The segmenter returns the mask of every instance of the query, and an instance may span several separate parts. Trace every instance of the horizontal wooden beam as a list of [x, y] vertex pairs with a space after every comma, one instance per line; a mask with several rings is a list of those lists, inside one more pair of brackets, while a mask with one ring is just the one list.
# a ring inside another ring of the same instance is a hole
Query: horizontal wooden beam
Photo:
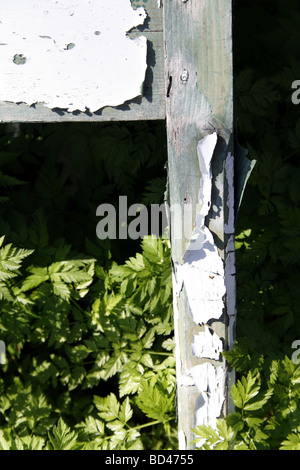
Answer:
[[41, 103], [35, 103], [31, 105], [6, 101], [0, 102], [0, 122], [90, 122], [113, 121], [124, 121], [165, 119], [165, 95], [164, 72], [163, 39], [162, 10], [159, 6], [157, 0], [149, 0], [145, 3], [138, 0], [131, 0], [133, 8], [143, 6], [147, 14], [146, 20], [143, 25], [132, 29], [128, 34], [129, 37], [133, 38], [139, 35], [145, 36], [147, 40], [147, 67], [142, 96], [132, 99], [119, 106], [113, 107], [107, 106], [95, 112], [85, 111], [86, 112], [78, 111], [70, 112], [65, 109], [57, 108], [51, 109]]

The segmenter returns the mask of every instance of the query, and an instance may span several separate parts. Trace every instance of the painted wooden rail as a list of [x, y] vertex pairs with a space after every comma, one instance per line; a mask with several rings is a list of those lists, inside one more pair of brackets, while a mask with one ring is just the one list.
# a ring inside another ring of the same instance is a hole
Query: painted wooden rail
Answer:
[[[216, 419], [229, 413], [228, 390], [233, 379], [221, 354], [234, 343], [235, 307], [233, 112], [232, 69], [231, 0], [131, 0], [56, 0], [4, 0], [1, 8], [0, 41], [0, 122], [87, 122], [166, 119], [168, 146], [168, 173], [171, 249], [172, 254], [178, 400], [179, 449], [192, 449], [193, 429], [199, 424], [215, 425]], [[112, 57], [119, 57], [113, 64]]]
[[[49, 0], [3, 0], [2, 5], [0, 31], [0, 122], [56, 122], [71, 121], [84, 122], [165, 119], [165, 95], [162, 9], [158, 8], [157, 0], [142, 1], [132, 0], [132, 8], [144, 8], [145, 16], [129, 18], [122, 35], [123, 41], [120, 46], [116, 41], [116, 29], [112, 27], [116, 21], [127, 15], [131, 8], [130, 0], [91, 1]], [[120, 57], [126, 61], [128, 54], [125, 33], [128, 38], [144, 37], [148, 43], [145, 55], [147, 66], [142, 93], [135, 97], [111, 106], [105, 106], [96, 110], [77, 110], [69, 111], [58, 104], [51, 108], [38, 101], [27, 104], [23, 102], [21, 94], [26, 97], [28, 87], [38, 87], [44, 69], [52, 62], [53, 66], [44, 77], [46, 90], [58, 84], [58, 95], [63, 84], [67, 84], [65, 91], [66, 96], [71, 99], [74, 91], [77, 97], [79, 93], [89, 95], [94, 102], [103, 89], [115, 81], [120, 91], [127, 91], [141, 69], [141, 61], [135, 58], [127, 79], [120, 65]], [[119, 52], [114, 63], [115, 69], [96, 67], [103, 56], [101, 41], [103, 37], [109, 38], [104, 43], [104, 67], [108, 58]], [[7, 87], [21, 89], [17, 102], [6, 99]], [[64, 61], [69, 69], [69, 74], [66, 73], [63, 81], [59, 82], [57, 78], [61, 72], [59, 63]], [[33, 77], [35, 84], [24, 78], [25, 70], [33, 66], [37, 67]], [[46, 27], [53, 16], [54, 28]], [[17, 77], [13, 85], [12, 72]], [[94, 10], [96, 4], [100, 5], [98, 10]], [[87, 21], [81, 21], [85, 16]], [[123, 27], [121, 20], [119, 28]], [[88, 76], [94, 80], [88, 81]], [[2, 83], [8, 83], [5, 88]], [[84, 66], [84, 61], [89, 64]], [[81, 72], [82, 68], [86, 73]]]

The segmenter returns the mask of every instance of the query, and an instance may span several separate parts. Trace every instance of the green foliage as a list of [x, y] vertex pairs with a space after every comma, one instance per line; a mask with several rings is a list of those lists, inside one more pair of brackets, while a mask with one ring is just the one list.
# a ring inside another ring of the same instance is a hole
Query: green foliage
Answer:
[[[141, 245], [134, 241], [98, 240], [95, 235], [96, 207], [103, 202], [112, 203], [117, 209], [119, 195], [127, 194], [128, 203], [161, 203], [164, 197], [166, 152], [164, 123], [86, 124], [22, 125], [18, 136], [13, 137], [2, 124], [0, 136], [0, 338], [7, 346], [7, 360], [0, 370], [0, 449], [85, 449], [176, 449], [175, 404], [175, 369], [172, 312], [170, 253], [167, 241], [146, 238]], [[300, 61], [298, 44], [300, 9], [298, 0], [236, 1], [234, 8], [234, 31], [235, 109], [237, 138], [257, 163], [247, 185], [236, 226], [237, 296], [237, 343], [225, 356], [230, 366], [236, 368], [237, 380], [231, 391], [235, 412], [217, 422], [216, 428], [201, 426], [194, 430], [197, 448], [208, 450], [300, 450], [300, 365], [292, 361], [292, 343], [300, 338], [299, 294], [300, 178], [300, 125], [299, 108], [291, 102], [292, 82], [300, 79]]]
[[237, 310], [237, 341], [233, 350], [224, 354], [230, 366], [236, 368], [237, 382], [232, 388], [232, 399], [236, 411], [224, 420], [219, 421], [217, 430], [202, 427], [194, 432], [200, 448], [299, 450], [300, 400], [300, 389], [299, 384], [300, 364], [292, 360], [294, 341], [300, 339], [299, 242], [300, 237], [299, 222], [300, 195], [299, 188], [300, 164], [299, 107], [292, 103], [292, 82], [300, 78], [298, 38], [299, 34], [300, 8], [296, 0], [238, 1], [234, 2], [234, 21], [235, 41], [234, 46], [236, 131], [239, 143], [248, 149], [250, 158], [257, 161], [248, 183], [237, 219], [236, 232]]
[[216, 430], [209, 426], [200, 426], [194, 429], [196, 438], [194, 442], [200, 449], [207, 450], [289, 450], [299, 450], [299, 424], [300, 415], [298, 405], [300, 398], [299, 384], [300, 380], [300, 369], [288, 357], [281, 361], [274, 361], [269, 367], [269, 378], [264, 384], [260, 373], [254, 374], [250, 371], [233, 385], [231, 395], [236, 412], [230, 414], [224, 419], [217, 420]]
[[148, 124], [142, 122], [132, 125], [41, 125], [21, 126], [19, 135], [14, 137], [2, 126], [0, 159], [4, 174], [11, 176], [0, 180], [4, 197], [1, 201], [0, 222], [2, 234], [0, 241], [0, 292], [1, 298], [0, 337], [6, 346], [6, 362], [0, 368], [0, 449], [30, 449], [71, 450], [176, 448], [175, 405], [175, 368], [172, 313], [172, 289], [169, 241], [147, 237], [140, 241], [98, 240], [96, 236], [96, 207], [105, 201], [117, 205], [119, 194], [126, 190], [128, 204], [139, 201], [147, 187], [147, 204], [163, 202], [164, 187], [151, 187], [151, 180], [163, 179], [165, 158], [164, 123]]
[[31, 254], [33, 250], [18, 249], [9, 244], [2, 246], [5, 238], [3, 235], [0, 239], [0, 300], [5, 299], [11, 301], [13, 300], [11, 284], [8, 282], [13, 278], [18, 275], [23, 259]]
[[48, 443], [48, 449], [53, 450], [74, 450], [80, 448], [77, 444], [77, 440], [78, 436], [76, 432], [72, 431], [60, 417], [57, 425], [53, 427], [52, 431], [48, 435], [49, 440]]

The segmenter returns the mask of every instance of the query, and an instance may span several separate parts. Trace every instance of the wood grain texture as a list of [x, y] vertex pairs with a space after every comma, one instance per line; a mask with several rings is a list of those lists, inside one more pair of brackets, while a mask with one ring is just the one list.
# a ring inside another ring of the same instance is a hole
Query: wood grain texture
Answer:
[[[229, 217], [227, 208], [228, 194], [228, 187], [225, 175], [225, 164], [227, 156], [231, 149], [233, 123], [232, 88], [231, 0], [164, 0], [164, 32], [166, 52], [165, 81], [170, 84], [166, 104], [168, 144], [169, 185], [170, 205], [180, 205], [183, 211], [187, 200], [191, 201], [193, 208], [192, 220], [195, 220], [199, 189], [201, 184], [201, 173], [197, 156], [197, 144], [204, 136], [213, 132], [217, 128], [218, 140], [212, 164], [213, 175], [211, 209], [206, 219], [206, 224], [212, 233], [220, 255], [226, 266], [226, 249], [228, 236], [225, 232], [226, 221]], [[175, 328], [177, 349], [177, 377], [185, 376], [188, 370], [202, 362], [193, 355], [191, 346], [194, 336], [202, 328], [192, 321], [185, 289], [178, 289], [178, 295], [174, 296]], [[178, 384], [178, 419], [180, 443], [181, 448], [194, 448], [190, 443], [194, 436], [191, 430], [195, 425], [194, 414], [195, 404], [199, 394], [195, 385], [182, 386]], [[182, 260], [194, 228], [192, 223], [189, 228], [177, 225], [183, 223], [171, 213], [171, 245], [173, 265], [182, 264]], [[228, 317], [225, 307], [223, 317], [218, 321], [211, 320], [210, 325], [227, 346], [228, 340]], [[211, 361], [221, 366], [226, 373], [226, 364], [222, 361]], [[178, 274], [174, 268], [174, 279]], [[181, 229], [181, 237], [177, 236]], [[224, 411], [226, 415], [227, 402]]]
[[136, 0], [132, 0], [133, 8], [141, 6], [145, 8], [147, 15], [144, 25], [133, 29], [128, 34], [131, 38], [141, 34], [147, 38], [147, 68], [145, 81], [143, 95], [127, 102], [120, 106], [114, 107], [106, 107], [94, 113], [88, 112], [68, 112], [62, 108], [50, 109], [40, 103], [30, 106], [23, 103], [0, 102], [0, 122], [62, 122], [66, 121], [77, 122], [142, 120], [165, 119], [164, 72], [163, 41], [162, 9], [158, 7], [156, 0], [148, 0], [147, 2]]

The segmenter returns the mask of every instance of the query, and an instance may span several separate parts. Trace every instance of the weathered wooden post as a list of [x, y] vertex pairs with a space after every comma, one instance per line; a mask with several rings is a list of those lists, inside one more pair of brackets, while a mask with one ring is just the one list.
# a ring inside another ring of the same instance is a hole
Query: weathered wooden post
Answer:
[[168, 139], [169, 183], [171, 218], [171, 234], [174, 287], [174, 306], [177, 361], [179, 445], [181, 449], [190, 449], [193, 436], [192, 428], [199, 424], [215, 425], [216, 419], [227, 413], [229, 376], [224, 360], [221, 354], [234, 340], [235, 311], [233, 181], [233, 160], [232, 137], [233, 124], [232, 89], [231, 0], [164, 0], [164, 31], [166, 52], [165, 79], [167, 84], [166, 112]]
[[132, 120], [166, 119], [168, 142], [170, 229], [172, 251], [178, 394], [179, 448], [192, 449], [193, 428], [199, 424], [215, 424], [216, 419], [227, 412], [230, 375], [221, 354], [234, 340], [235, 309], [233, 155], [232, 133], [233, 123], [232, 98], [231, 0], [81, 0], [77, 2], [70, 0], [3, 0], [0, 10], [0, 122], [90, 122]]

